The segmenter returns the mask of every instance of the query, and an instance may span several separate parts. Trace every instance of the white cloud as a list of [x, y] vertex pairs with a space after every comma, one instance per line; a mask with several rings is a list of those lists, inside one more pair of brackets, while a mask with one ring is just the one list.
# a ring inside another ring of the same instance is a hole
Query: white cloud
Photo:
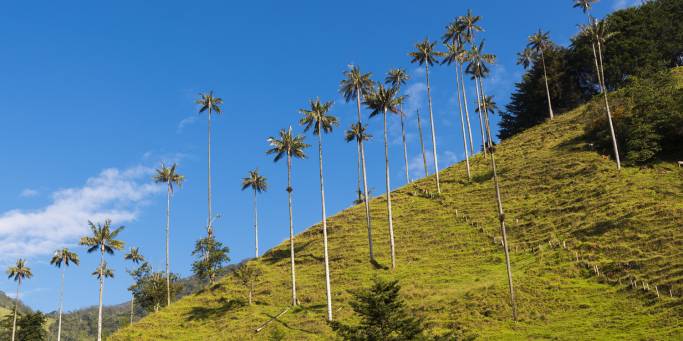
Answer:
[[618, 10], [623, 9], [625, 8], [639, 5], [642, 1], [640, 0], [614, 0], [613, 5], [613, 10]]
[[45, 207], [33, 210], [11, 210], [0, 214], [0, 263], [18, 257], [28, 257], [52, 253], [54, 249], [74, 242], [88, 231], [87, 221], [100, 222], [108, 218], [116, 224], [126, 223], [137, 219], [139, 208], [149, 196], [162, 191], [161, 187], [152, 183], [149, 179], [153, 169], [141, 166], [122, 170], [112, 168], [103, 170], [100, 174], [87, 180], [83, 187], [58, 190], [52, 194], [52, 202]]
[[197, 115], [192, 115], [181, 120], [178, 125], [177, 128], [177, 133], [182, 133], [185, 127], [194, 123], [195, 123], [198, 117]]
[[25, 198], [37, 196], [39, 193], [39, 191], [31, 188], [26, 188], [21, 191], [20, 196]]

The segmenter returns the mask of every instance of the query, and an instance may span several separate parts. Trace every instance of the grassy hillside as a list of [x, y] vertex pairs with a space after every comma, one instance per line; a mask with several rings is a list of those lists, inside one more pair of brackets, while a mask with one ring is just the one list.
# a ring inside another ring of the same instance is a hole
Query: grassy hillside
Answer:
[[[520, 318], [518, 322], [511, 322], [503, 258], [494, 200], [494, 191], [488, 163], [480, 154], [473, 161], [473, 180], [467, 182], [463, 163], [442, 171], [442, 197], [430, 198], [434, 187], [431, 176], [393, 192], [398, 268], [393, 272], [385, 267], [390, 264], [384, 197], [375, 198], [371, 203], [376, 254], [381, 266], [377, 268], [367, 261], [367, 240], [363, 207], [355, 206], [329, 218], [331, 269], [335, 318], [347, 322], [353, 321], [349, 290], [368, 286], [373, 276], [400, 279], [405, 299], [416, 314], [425, 318], [432, 335], [455, 331], [462, 336], [476, 336], [486, 339], [554, 338], [561, 339], [683, 339], [683, 229], [683, 169], [667, 163], [644, 169], [628, 168], [618, 172], [612, 162], [592, 151], [582, 140], [584, 114], [580, 108], [508, 140], [499, 146], [497, 156], [502, 184]], [[117, 332], [111, 340], [235, 340], [266, 339], [275, 329], [284, 333], [287, 340], [324, 340], [335, 336], [325, 322], [321, 227], [317, 225], [296, 236], [298, 291], [302, 305], [280, 317], [257, 335], [254, 329], [286, 308], [290, 300], [288, 250], [285, 243], [267, 252], [260, 261], [265, 273], [256, 290], [256, 305], [244, 306], [245, 290], [228, 276], [215, 286], [180, 300], [169, 307]], [[630, 288], [631, 279], [637, 279], [640, 290]], [[596, 264], [601, 275], [597, 276], [592, 269]], [[651, 290], [642, 290], [644, 280]], [[655, 284], [662, 297], [657, 298]]]

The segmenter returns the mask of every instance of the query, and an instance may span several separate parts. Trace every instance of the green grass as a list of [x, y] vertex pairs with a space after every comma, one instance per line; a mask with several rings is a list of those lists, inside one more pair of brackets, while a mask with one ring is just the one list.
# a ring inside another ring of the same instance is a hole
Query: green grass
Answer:
[[[358, 205], [329, 218], [332, 289], [335, 319], [348, 322], [355, 320], [349, 306], [350, 290], [368, 286], [373, 275], [401, 280], [403, 296], [417, 315], [424, 317], [432, 335], [454, 330], [464, 336], [477, 336], [482, 339], [683, 339], [683, 229], [683, 171], [670, 163], [646, 168], [626, 168], [619, 172], [613, 163], [592, 151], [581, 139], [583, 126], [582, 107], [501, 143], [497, 155], [510, 241], [514, 281], [518, 295], [519, 321], [511, 322], [503, 253], [498, 241], [499, 230], [488, 160], [479, 155], [472, 162], [474, 181], [467, 181], [462, 162], [441, 172], [443, 196], [434, 199], [426, 198], [423, 191], [436, 191], [432, 176], [392, 192], [397, 252], [397, 270], [386, 270], [390, 262], [384, 197], [371, 200], [376, 257], [383, 267], [378, 269], [368, 262], [364, 209]], [[245, 290], [228, 276], [213, 287], [180, 300], [169, 307], [117, 332], [111, 340], [237, 340], [266, 339], [275, 328], [283, 331], [289, 340], [328, 340], [335, 336], [326, 324], [321, 229], [319, 224], [296, 236], [297, 285], [302, 306], [282, 316], [257, 335], [254, 329], [287, 307], [290, 301], [288, 248], [285, 243], [267, 252], [260, 261], [264, 274], [256, 290], [256, 305], [244, 306]], [[629, 289], [629, 277], [650, 283], [651, 291]], [[604, 275], [597, 278], [589, 268], [595, 263]], [[658, 299], [653, 290], [657, 284], [663, 297]], [[582, 262], [576, 262], [574, 252], [578, 252]], [[676, 297], [668, 297], [669, 287]], [[564, 242], [568, 249], [556, 246]]]

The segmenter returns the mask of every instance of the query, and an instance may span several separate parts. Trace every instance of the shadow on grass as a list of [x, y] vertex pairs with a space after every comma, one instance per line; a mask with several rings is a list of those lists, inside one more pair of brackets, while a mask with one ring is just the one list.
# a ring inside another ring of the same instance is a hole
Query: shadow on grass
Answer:
[[378, 262], [374, 259], [370, 261], [370, 262], [374, 269], [378, 269], [387, 270], [389, 269], [389, 267]]
[[[471, 182], [480, 183], [491, 180], [493, 177], [493, 172], [489, 170], [483, 173], [479, 173], [472, 176], [472, 178]], [[499, 174], [500, 176], [500, 171]]]
[[247, 305], [246, 301], [242, 299], [230, 299], [220, 298], [220, 305], [216, 307], [194, 307], [187, 315], [188, 320], [203, 320], [219, 316]]
[[[268, 314], [264, 314], [271, 320], [277, 322], [286, 328], [292, 330], [294, 330], [309, 334], [317, 334], [313, 331], [312, 331], [304, 329], [291, 326], [285, 322], [281, 320], [274, 315]], [[301, 310], [305, 310], [302, 307]]]
[[[286, 247], [281, 249], [273, 250], [262, 257], [262, 261], [269, 264], [274, 264], [281, 260], [290, 258], [290, 248]], [[295, 244], [295, 254], [300, 252], [304, 249], [307, 248], [311, 241], [301, 244]]]

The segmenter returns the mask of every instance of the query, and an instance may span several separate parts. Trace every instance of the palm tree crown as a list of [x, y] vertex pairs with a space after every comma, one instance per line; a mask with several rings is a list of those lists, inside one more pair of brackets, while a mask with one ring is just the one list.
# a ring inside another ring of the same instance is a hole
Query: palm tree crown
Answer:
[[370, 113], [370, 117], [373, 117], [379, 114], [382, 114], [387, 111], [394, 113], [398, 113], [397, 105], [400, 103], [396, 95], [398, 90], [394, 87], [386, 88], [380, 83], [377, 88], [377, 89], [368, 94], [364, 102], [371, 110], [374, 110]]
[[[487, 96], [482, 100], [482, 105], [488, 113], [493, 114], [495, 114], [495, 111], [499, 109], [498, 108], [496, 103], [493, 98], [493, 96]], [[479, 108], [478, 108], [474, 111], [479, 112]]]
[[72, 263], [78, 266], [80, 262], [79, 257], [75, 252], [71, 252], [68, 248], [63, 248], [56, 251], [51, 259], [50, 264], [55, 266], [61, 268], [62, 264], [68, 266]]
[[292, 132], [292, 128], [291, 126], [287, 129], [281, 129], [279, 133], [279, 138], [270, 136], [267, 140], [272, 147], [271, 149], [267, 150], [266, 154], [275, 154], [274, 161], [279, 161], [284, 156], [290, 156], [302, 159], [306, 157], [304, 149], [310, 146], [304, 142], [305, 137], [301, 134], [295, 135]]
[[259, 193], [263, 192], [267, 190], [267, 179], [259, 173], [258, 169], [253, 170], [249, 171], [249, 176], [242, 179], [242, 191], [248, 188], [252, 188], [254, 190]]
[[392, 87], [399, 88], [407, 82], [410, 78], [405, 69], [401, 68], [394, 68], [389, 71], [385, 79], [385, 84], [391, 84]]
[[104, 224], [95, 224], [89, 221], [88, 223], [92, 233], [92, 236], [82, 237], [79, 244], [89, 247], [87, 252], [90, 253], [100, 249], [109, 254], [113, 254], [115, 250], [121, 250], [124, 246], [123, 242], [115, 239], [124, 228], [123, 225], [113, 230], [111, 228], [111, 220], [107, 219]]
[[174, 162], [171, 167], [167, 167], [166, 165], [162, 163], [161, 168], [155, 170], [156, 174], [154, 175], [153, 180], [157, 183], [164, 183], [168, 184], [170, 190], [173, 191], [173, 185], [182, 186], [185, 179], [184, 175], [177, 173], [176, 168], [177, 166]]
[[98, 278], [98, 279], [107, 278], [113, 278], [114, 276], [113, 269], [109, 268], [106, 262], [102, 262], [96, 269], [92, 274], [94, 276]]
[[550, 45], [549, 32], [544, 32], [539, 29], [539, 31], [528, 37], [529, 42], [527, 46], [536, 52], [542, 52]]
[[429, 64], [427, 65], [431, 66], [436, 62], [438, 62], [437, 58], [439, 53], [435, 49], [436, 42], [430, 42], [427, 37], [423, 41], [416, 43], [414, 52], [410, 52], [408, 56], [412, 57], [411, 63], [416, 63], [416, 62], [420, 65]]
[[324, 133], [328, 133], [332, 131], [335, 126], [338, 126], [338, 120], [335, 116], [327, 114], [333, 103], [332, 101], [322, 103], [319, 98], [310, 101], [310, 109], [300, 109], [299, 112], [303, 115], [299, 123], [304, 127], [304, 131], [308, 131], [312, 127], [315, 135], [320, 135], [320, 129], [322, 129]]
[[526, 69], [534, 62], [536, 58], [536, 54], [534, 52], [531, 48], [525, 48], [523, 51], [518, 53], [517, 56], [517, 63], [518, 65], [522, 65], [524, 69]]
[[441, 54], [443, 58], [441, 61], [441, 64], [446, 64], [450, 65], [455, 62], [460, 63], [465, 63], [468, 59], [468, 52], [464, 49], [463, 45], [455, 43], [445, 43], [447, 50]]
[[13, 279], [15, 281], [20, 281], [31, 278], [33, 274], [30, 268], [26, 266], [26, 261], [23, 259], [18, 259], [15, 266], [9, 267], [6, 272], [9, 279]]
[[370, 140], [373, 136], [366, 132], [367, 127], [359, 123], [353, 123], [350, 127], [345, 133], [345, 141], [348, 142], [354, 141], [358, 142]]
[[145, 259], [140, 252], [138, 247], [132, 247], [129, 251], [129, 252], [124, 255], [124, 259], [132, 261], [135, 264], [139, 264], [139, 263], [144, 261]]
[[474, 39], [474, 32], [483, 32], [483, 28], [476, 24], [481, 20], [481, 16], [477, 16], [473, 15], [471, 9], [468, 9], [467, 14], [458, 18], [458, 20], [463, 27], [465, 35], [464, 37], [466, 41], [471, 43]]
[[473, 46], [471, 50], [468, 54], [470, 62], [466, 68], [466, 71], [476, 77], [485, 77], [490, 71], [487, 64], [495, 63], [495, 55], [486, 53], [483, 52], [485, 44], [483, 40], [478, 46]]
[[584, 13], [585, 13], [589, 12], [592, 7], [592, 5], [598, 1], [599, 0], [575, 0], [574, 3], [573, 7], [576, 8], [581, 8]]
[[214, 97], [213, 91], [209, 91], [208, 93], [199, 93], [200, 97], [195, 103], [200, 105], [199, 114], [208, 110], [210, 114], [211, 113], [222, 114], [221, 105], [223, 104], [223, 100], [219, 97]]
[[340, 92], [344, 97], [347, 102], [352, 101], [359, 93], [363, 95], [370, 91], [374, 83], [371, 79], [372, 73], [367, 73], [363, 74], [357, 66], [351, 66], [350, 70], [344, 72], [345, 79], [342, 80], [340, 84]]

